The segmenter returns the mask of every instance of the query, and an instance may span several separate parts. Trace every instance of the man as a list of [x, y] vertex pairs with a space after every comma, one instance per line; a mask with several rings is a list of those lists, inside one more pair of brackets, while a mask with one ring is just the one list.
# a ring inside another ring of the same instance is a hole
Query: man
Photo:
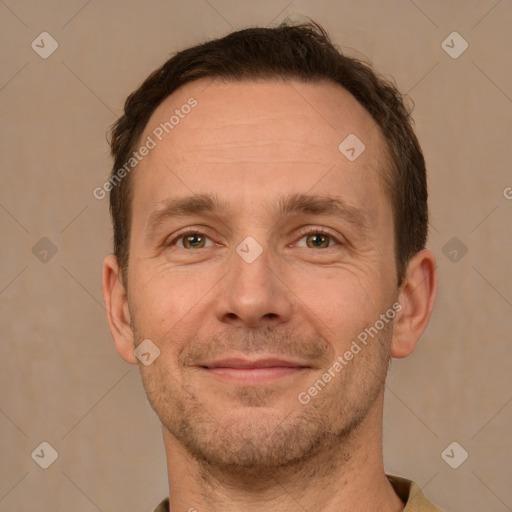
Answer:
[[410, 355], [428, 324], [437, 291], [435, 257], [425, 246], [427, 231], [427, 195], [424, 159], [399, 92], [364, 64], [339, 53], [320, 26], [313, 24], [247, 29], [180, 52], [151, 75], [126, 101], [124, 115], [117, 121], [112, 133], [113, 172], [104, 189], [109, 190], [114, 228], [114, 253], [104, 260], [103, 293], [116, 350], [125, 361], [139, 365], [147, 397], [161, 422], [168, 467], [169, 495], [156, 510], [178, 512], [328, 511], [437, 511], [414, 482], [384, 473], [382, 457], [382, 426], [384, 385], [390, 359]]

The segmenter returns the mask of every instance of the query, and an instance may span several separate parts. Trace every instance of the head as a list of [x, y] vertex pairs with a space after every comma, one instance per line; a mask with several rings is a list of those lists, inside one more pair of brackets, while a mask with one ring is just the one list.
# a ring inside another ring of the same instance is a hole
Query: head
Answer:
[[[428, 220], [425, 164], [406, 106], [395, 86], [377, 75], [369, 66], [338, 51], [318, 24], [243, 30], [177, 53], [127, 98], [124, 115], [114, 125], [111, 144], [114, 161], [110, 202], [114, 228], [114, 254], [104, 260], [103, 288], [111, 329], [118, 352], [127, 362], [138, 363], [132, 350], [147, 338], [161, 354], [141, 371], [148, 398], [169, 434], [198, 459], [227, 467], [279, 465], [305, 459], [332, 439], [348, 438], [381, 402], [389, 357], [403, 357], [411, 353], [429, 321], [437, 286], [434, 257], [425, 247]], [[277, 359], [287, 362], [289, 369], [247, 380], [222, 371], [221, 359], [242, 357], [246, 360]]]
[[[385, 139], [386, 145], [386, 161], [380, 170], [384, 188], [392, 207], [394, 232], [397, 280], [400, 285], [410, 258], [425, 247], [428, 230], [427, 182], [424, 157], [412, 126], [412, 119], [402, 96], [393, 84], [378, 76], [369, 66], [358, 60], [344, 55], [331, 43], [327, 34], [319, 25], [312, 23], [298, 26], [283, 25], [273, 29], [262, 28], [246, 29], [177, 53], [160, 68], [153, 72], [138, 89], [129, 96], [125, 104], [125, 113], [113, 126], [111, 145], [114, 162], [112, 173], [113, 178], [124, 167], [140, 144], [142, 133], [154, 111], [165, 99], [178, 89], [196, 80], [254, 81], [264, 79], [297, 80], [303, 82], [331, 82], [340, 86], [351, 94], [372, 117]], [[133, 173], [129, 172], [120, 180], [115, 180], [109, 197], [114, 230], [114, 251], [126, 279], [128, 272], [130, 232], [132, 215], [131, 206]]]

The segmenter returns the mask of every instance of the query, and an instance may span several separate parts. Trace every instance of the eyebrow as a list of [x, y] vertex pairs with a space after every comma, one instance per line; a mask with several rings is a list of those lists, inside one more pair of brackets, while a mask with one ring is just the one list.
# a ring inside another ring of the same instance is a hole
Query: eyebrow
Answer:
[[[318, 216], [334, 216], [342, 218], [364, 231], [370, 230], [367, 212], [361, 208], [349, 204], [340, 197], [294, 193], [279, 197], [275, 203], [265, 205], [267, 210], [277, 218], [281, 218], [287, 215], [296, 214], [306, 214]], [[196, 194], [196, 195], [170, 199], [161, 202], [162, 207], [154, 211], [149, 215], [145, 232], [149, 235], [168, 219], [193, 216], [203, 214], [220, 215], [229, 213], [231, 209], [214, 194]]]

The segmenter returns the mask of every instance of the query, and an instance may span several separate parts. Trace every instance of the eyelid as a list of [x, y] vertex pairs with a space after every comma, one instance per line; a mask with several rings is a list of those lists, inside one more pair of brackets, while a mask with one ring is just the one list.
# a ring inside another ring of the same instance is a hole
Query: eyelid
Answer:
[[[328, 236], [335, 241], [337, 245], [342, 245], [345, 243], [344, 239], [340, 236], [334, 233], [330, 229], [320, 226], [308, 226], [301, 229], [299, 233], [299, 240], [305, 236], [309, 234], [322, 234]], [[332, 246], [327, 248], [334, 247]]]
[[164, 240], [163, 247], [175, 246], [177, 241], [187, 236], [194, 235], [194, 234], [203, 236], [213, 241], [213, 239], [205, 232], [208, 229], [204, 227], [189, 227], [177, 233], [172, 235]]
[[[328, 236], [336, 242], [336, 245], [344, 245], [345, 242], [342, 237], [335, 234], [327, 228], [320, 226], [307, 226], [300, 229], [297, 241], [309, 234], [322, 234]], [[213, 241], [213, 239], [204, 232], [208, 229], [202, 227], [191, 227], [183, 229], [184, 230], [172, 235], [172, 239], [163, 243], [164, 247], [175, 246], [177, 241], [187, 236], [196, 234], [201, 235]], [[330, 246], [329, 248], [334, 246]]]

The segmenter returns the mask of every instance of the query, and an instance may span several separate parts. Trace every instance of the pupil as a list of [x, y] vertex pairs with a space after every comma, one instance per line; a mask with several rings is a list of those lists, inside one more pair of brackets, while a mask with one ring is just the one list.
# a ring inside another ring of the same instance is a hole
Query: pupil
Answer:
[[324, 235], [320, 235], [316, 234], [318, 235], [313, 235], [313, 242], [312, 242], [314, 246], [318, 246], [321, 245], [324, 237]]
[[200, 238], [199, 236], [194, 234], [195, 235], [190, 235], [187, 237], [189, 244], [194, 246], [196, 245], [198, 240], [200, 240], [201, 236]]

